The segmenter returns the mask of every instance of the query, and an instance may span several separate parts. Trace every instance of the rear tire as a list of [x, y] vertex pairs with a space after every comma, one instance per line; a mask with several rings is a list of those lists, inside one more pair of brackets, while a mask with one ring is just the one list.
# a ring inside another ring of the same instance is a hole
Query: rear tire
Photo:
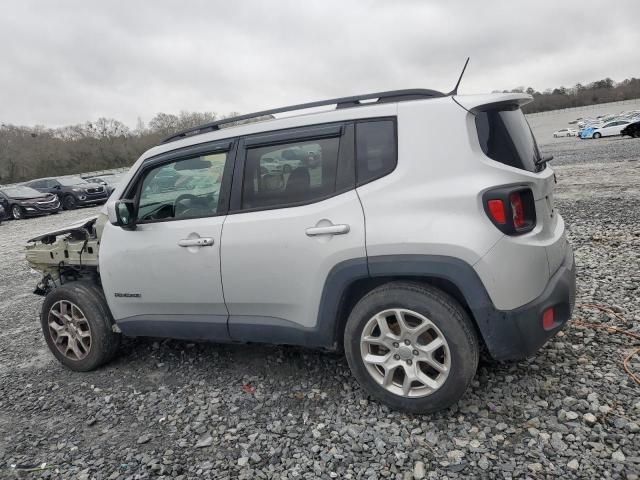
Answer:
[[393, 408], [412, 413], [430, 413], [450, 407], [462, 397], [476, 373], [479, 354], [478, 340], [472, 323], [465, 311], [453, 298], [436, 288], [418, 283], [399, 281], [383, 285], [366, 294], [354, 307], [347, 321], [344, 336], [345, 355], [356, 380], [371, 396]]
[[48, 292], [43, 303], [40, 317], [42, 330], [49, 349], [60, 362], [71, 370], [83, 372], [93, 370], [112, 359], [117, 352], [120, 342], [120, 335], [112, 331], [113, 320], [102, 291], [96, 286], [87, 282], [71, 282]]
[[77, 208], [77, 203], [76, 199], [73, 195], [69, 194], [70, 195], [66, 195], [63, 199], [63, 206], [64, 210], [72, 210], [76, 208]]

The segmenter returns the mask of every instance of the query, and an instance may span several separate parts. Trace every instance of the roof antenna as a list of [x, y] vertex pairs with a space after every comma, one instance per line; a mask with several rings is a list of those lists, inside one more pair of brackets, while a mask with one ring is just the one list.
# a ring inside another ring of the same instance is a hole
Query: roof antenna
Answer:
[[467, 66], [469, 62], [470, 57], [467, 57], [467, 58], [461, 73], [455, 86], [453, 90], [446, 95], [449, 96], [457, 95], [457, 91]]

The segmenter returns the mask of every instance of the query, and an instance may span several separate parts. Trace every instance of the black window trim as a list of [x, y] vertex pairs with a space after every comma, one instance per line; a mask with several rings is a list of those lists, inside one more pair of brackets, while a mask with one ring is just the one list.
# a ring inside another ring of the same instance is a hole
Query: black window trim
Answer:
[[339, 163], [349, 153], [345, 150], [350, 146], [342, 144], [349, 127], [353, 125], [354, 120], [347, 120], [343, 121], [332, 122], [278, 130], [276, 134], [266, 136], [264, 132], [245, 136], [240, 139], [234, 170], [230, 204], [228, 214], [237, 214], [297, 207], [317, 203], [355, 189], [355, 164], [353, 181], [341, 189], [336, 189], [330, 193], [303, 201], [247, 208], [242, 208], [242, 202], [244, 175], [247, 153], [249, 148], [256, 148], [268, 146], [331, 138], [340, 138], [336, 171], [336, 185], [338, 181]]
[[246, 148], [254, 148], [305, 141], [309, 139], [315, 140], [329, 138], [342, 137], [345, 127], [344, 121], [338, 124], [328, 124], [319, 126], [303, 127], [295, 127], [295, 129], [280, 130], [263, 134], [258, 134], [245, 137], [244, 144]]
[[151, 169], [178, 161], [205, 155], [227, 152], [227, 157], [223, 171], [223, 175], [216, 212], [211, 214], [178, 219], [174, 218], [139, 221], [135, 223], [141, 225], [217, 217], [226, 215], [229, 209], [230, 193], [232, 179], [238, 148], [238, 137], [228, 139], [219, 140], [193, 145], [155, 155], [144, 160], [142, 164], [125, 188], [120, 198], [134, 201], [136, 217], [143, 180]]
[[[356, 187], [360, 187], [384, 177], [392, 173], [397, 169], [398, 161], [398, 139], [397, 116], [387, 116], [385, 117], [374, 117], [355, 121], [354, 143], [356, 178]], [[393, 169], [384, 172], [365, 181], [361, 182], [358, 179], [358, 166], [357, 135], [357, 124], [375, 122], [377, 121], [392, 121], [394, 130], [395, 156]]]

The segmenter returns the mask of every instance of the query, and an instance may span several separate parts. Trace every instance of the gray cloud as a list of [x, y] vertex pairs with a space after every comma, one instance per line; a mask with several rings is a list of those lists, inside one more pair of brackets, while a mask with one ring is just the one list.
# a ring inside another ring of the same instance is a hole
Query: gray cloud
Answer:
[[58, 125], [77, 123], [103, 116], [118, 118], [133, 126], [138, 116], [147, 121], [157, 112], [188, 111], [245, 112], [286, 104], [378, 90], [418, 87], [450, 90], [467, 55], [473, 57], [461, 88], [461, 93], [476, 93], [519, 86], [532, 86], [538, 89], [591, 81], [608, 76], [618, 80], [638, 74], [640, 1], [620, 0], [611, 5], [583, 0], [580, 4], [549, 1], [528, 2], [478, 1], [426, 2], [422, 1], [240, 1], [114, 1], [108, 2], [20, 0], [4, 2], [0, 25], [0, 119], [3, 123]]

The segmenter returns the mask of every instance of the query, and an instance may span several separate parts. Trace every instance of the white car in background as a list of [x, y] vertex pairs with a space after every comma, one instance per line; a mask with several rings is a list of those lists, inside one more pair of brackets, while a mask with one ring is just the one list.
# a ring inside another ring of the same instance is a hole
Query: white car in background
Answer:
[[578, 133], [577, 130], [569, 128], [565, 128], [554, 132], [553, 135], [554, 138], [563, 137], [577, 136]]
[[601, 137], [610, 136], [617, 136], [621, 135], [621, 132], [630, 122], [626, 120], [616, 120], [603, 124], [602, 126], [594, 127], [593, 130], [586, 135], [581, 138], [592, 138], [596, 139]]

